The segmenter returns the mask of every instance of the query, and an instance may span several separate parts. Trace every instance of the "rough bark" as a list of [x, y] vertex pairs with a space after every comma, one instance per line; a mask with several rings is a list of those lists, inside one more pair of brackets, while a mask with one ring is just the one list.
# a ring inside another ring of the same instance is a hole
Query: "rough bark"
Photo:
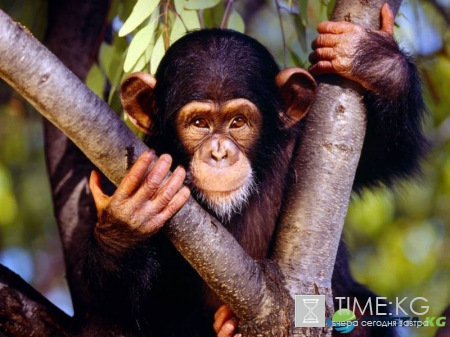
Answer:
[[[362, 148], [366, 127], [366, 110], [363, 103], [363, 89], [355, 83], [338, 77], [326, 76], [320, 80], [316, 100], [307, 117], [301, 143], [293, 161], [293, 169], [296, 173], [297, 180], [289, 189], [280, 225], [278, 229], [273, 259], [278, 263], [286, 281], [286, 286], [292, 298], [297, 294], [318, 294], [325, 295], [327, 300], [326, 317], [331, 316], [334, 311], [331, 282], [337, 251], [347, 210], [355, 174]], [[331, 21], [349, 21], [371, 29], [380, 29], [380, 9], [385, 1], [337, 0]], [[293, 331], [294, 336], [310, 335], [321, 335], [320, 328], [313, 332], [298, 328]], [[398, 10], [401, 1], [388, 1], [395, 14]]]
[[56, 307], [35, 290], [16, 274], [0, 264], [0, 330], [9, 336], [70, 336], [70, 317]]
[[[65, 133], [110, 180], [117, 185], [140, 154], [148, 149], [126, 126], [104, 102], [94, 94], [52, 54], [18, 24], [14, 22], [4, 13], [0, 11], [0, 51], [2, 58], [0, 65], [0, 76], [23, 96], [45, 117]], [[225, 228], [207, 213], [191, 198], [163, 230], [175, 246], [224, 301], [230, 304], [239, 316], [250, 319], [258, 316], [262, 303], [268, 303], [273, 297], [267, 296], [264, 277], [258, 264], [254, 262]]]
[[[50, 180], [53, 200], [54, 212], [58, 225], [66, 264], [67, 276], [73, 304], [75, 316], [85, 316], [90, 300], [85, 288], [86, 282], [80, 279], [76, 268], [83, 253], [79, 248], [86, 240], [92, 231], [96, 216], [94, 203], [88, 191], [88, 180], [90, 173], [95, 167], [68, 137], [48, 121], [44, 119], [44, 133], [46, 162]], [[44, 39], [45, 44], [80, 80], [84, 81], [88, 72], [92, 65], [98, 52], [98, 48], [103, 37], [110, 0], [92, 0], [81, 2], [74, 0], [51, 0], [49, 4], [49, 22], [46, 35]]]

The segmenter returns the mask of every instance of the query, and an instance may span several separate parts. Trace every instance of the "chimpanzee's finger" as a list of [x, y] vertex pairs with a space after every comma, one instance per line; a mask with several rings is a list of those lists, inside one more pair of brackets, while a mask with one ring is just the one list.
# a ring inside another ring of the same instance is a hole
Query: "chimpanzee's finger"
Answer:
[[152, 200], [151, 208], [153, 213], [158, 213], [164, 209], [168, 205], [175, 195], [181, 188], [183, 184], [184, 180], [186, 176], [186, 171], [181, 165], [175, 169], [170, 178], [165, 181], [160, 187]]
[[90, 177], [89, 184], [90, 189], [97, 209], [99, 211], [103, 209], [107, 206], [109, 198], [109, 196], [105, 195], [101, 187], [101, 177], [100, 173], [94, 170], [93, 170]]
[[381, 19], [382, 23], [381, 24], [381, 31], [388, 34], [392, 36], [393, 34], [395, 17], [388, 3], [384, 3], [381, 9]]
[[229, 306], [225, 304], [221, 306], [220, 306], [215, 313], [214, 318], [214, 322], [213, 327], [216, 333], [220, 333], [219, 332], [226, 321], [230, 320], [234, 315], [233, 311], [228, 307]]
[[309, 61], [313, 64], [323, 60], [328, 61], [333, 60], [335, 57], [335, 53], [333, 48], [319, 48], [312, 52], [309, 56]]
[[312, 41], [311, 46], [313, 50], [318, 49], [316, 48], [330, 47], [334, 47], [339, 43], [342, 41], [342, 36], [330, 34], [320, 34], [320, 35], [316, 37], [316, 39]]
[[125, 199], [129, 197], [137, 190], [141, 183], [149, 166], [152, 162], [155, 156], [155, 152], [152, 150], [150, 150], [145, 152], [140, 156], [136, 162], [131, 168], [122, 181], [115, 192], [115, 196], [120, 200]]
[[314, 64], [310, 66], [308, 70], [311, 74], [316, 76], [319, 75], [327, 74], [336, 73], [336, 70], [330, 61], [318, 61], [320, 62]]
[[145, 202], [151, 200], [160, 187], [165, 178], [170, 171], [170, 168], [172, 164], [172, 157], [167, 154], [162, 154], [158, 159], [154, 165], [150, 170], [145, 178], [140, 185], [139, 189], [136, 192], [134, 197], [136, 202]]
[[321, 34], [341, 34], [349, 32], [353, 32], [358, 29], [360, 29], [356, 25], [349, 22], [342, 21], [338, 22], [325, 21], [320, 23], [317, 27], [317, 31]]
[[162, 227], [162, 225], [166, 222], [182, 208], [190, 196], [190, 192], [189, 188], [185, 186], [177, 192], [168, 205], [159, 214], [154, 217], [155, 222], [160, 223]]
[[238, 335], [235, 335], [235, 334], [238, 324], [238, 319], [235, 317], [233, 317], [225, 322], [222, 326], [218, 333], [217, 332], [217, 337], [234, 337]]

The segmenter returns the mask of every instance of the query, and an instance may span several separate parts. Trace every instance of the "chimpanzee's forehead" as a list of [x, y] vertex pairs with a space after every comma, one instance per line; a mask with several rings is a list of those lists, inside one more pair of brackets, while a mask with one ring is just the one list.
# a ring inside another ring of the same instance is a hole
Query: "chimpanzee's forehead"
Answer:
[[156, 74], [157, 84], [156, 92], [157, 98], [167, 113], [171, 114], [183, 105], [193, 101], [212, 100], [218, 102], [224, 102], [232, 99], [243, 98], [255, 103], [259, 107], [265, 105], [273, 105], [277, 90], [275, 83], [275, 78], [279, 70], [278, 66], [267, 49], [254, 39], [234, 31], [222, 30], [204, 30], [191, 33], [174, 43], [169, 49], [161, 62]]

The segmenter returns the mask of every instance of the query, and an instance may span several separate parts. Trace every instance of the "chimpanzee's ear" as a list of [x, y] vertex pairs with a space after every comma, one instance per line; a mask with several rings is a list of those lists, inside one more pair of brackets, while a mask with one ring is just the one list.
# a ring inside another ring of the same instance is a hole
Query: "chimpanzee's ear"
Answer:
[[120, 97], [123, 108], [134, 125], [140, 130], [148, 134], [151, 124], [151, 120], [150, 113], [154, 107], [154, 89], [156, 82], [155, 78], [150, 74], [142, 72], [138, 72], [129, 75], [124, 81], [121, 86], [120, 93]]
[[286, 127], [290, 127], [305, 117], [315, 98], [317, 85], [313, 77], [306, 71], [300, 68], [286, 68], [278, 73], [276, 77], [276, 84], [280, 89], [285, 105], [288, 118], [285, 118]]

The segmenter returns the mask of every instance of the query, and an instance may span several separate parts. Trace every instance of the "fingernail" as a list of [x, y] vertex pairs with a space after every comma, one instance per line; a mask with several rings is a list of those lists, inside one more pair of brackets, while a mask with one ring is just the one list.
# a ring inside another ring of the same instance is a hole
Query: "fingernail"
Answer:
[[160, 159], [166, 162], [167, 163], [171, 163], [172, 159], [170, 155], [168, 154], [164, 154], [160, 156]]

